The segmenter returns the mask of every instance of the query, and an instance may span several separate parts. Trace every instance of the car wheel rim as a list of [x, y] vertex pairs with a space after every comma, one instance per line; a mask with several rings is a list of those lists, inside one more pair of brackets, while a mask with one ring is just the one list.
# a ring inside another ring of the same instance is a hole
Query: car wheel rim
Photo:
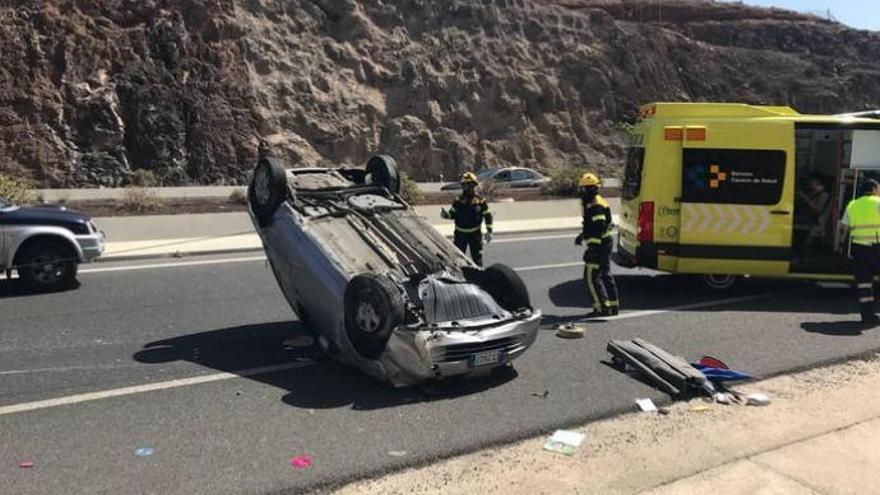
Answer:
[[367, 333], [374, 333], [379, 328], [381, 321], [372, 304], [368, 302], [361, 302], [358, 307], [356, 318], [357, 326], [363, 331]]
[[256, 173], [254, 183], [255, 191], [255, 195], [258, 203], [262, 205], [268, 204], [270, 198], [269, 175], [264, 167], [261, 167]]
[[34, 280], [42, 284], [50, 285], [58, 281], [65, 275], [66, 269], [65, 264], [61, 261], [61, 257], [55, 253], [47, 252], [36, 256], [32, 261], [31, 271]]

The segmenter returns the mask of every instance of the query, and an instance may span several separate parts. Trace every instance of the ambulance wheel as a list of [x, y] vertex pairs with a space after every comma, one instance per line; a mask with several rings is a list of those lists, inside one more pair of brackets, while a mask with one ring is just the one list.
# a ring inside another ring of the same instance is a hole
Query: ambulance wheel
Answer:
[[272, 157], [261, 157], [255, 169], [253, 178], [248, 191], [248, 200], [251, 208], [261, 227], [267, 226], [278, 207], [285, 201], [290, 193], [287, 184], [287, 177], [285, 167], [279, 159]]
[[739, 284], [741, 277], [736, 275], [724, 274], [707, 274], [699, 277], [701, 288], [707, 288], [714, 291], [729, 291]]

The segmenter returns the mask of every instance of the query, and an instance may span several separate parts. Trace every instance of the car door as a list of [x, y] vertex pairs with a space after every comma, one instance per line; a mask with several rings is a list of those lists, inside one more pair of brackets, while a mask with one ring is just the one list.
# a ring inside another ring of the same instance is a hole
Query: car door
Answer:
[[510, 188], [512, 181], [512, 175], [511, 170], [502, 170], [497, 173], [493, 176], [491, 180], [497, 187], [504, 188]]
[[758, 121], [743, 125], [717, 124], [697, 128], [700, 139], [685, 140], [682, 150], [681, 187], [681, 221], [678, 251], [678, 270], [684, 272], [699, 273], [770, 275], [788, 274], [792, 229], [794, 156], [793, 150], [794, 130], [792, 122]]
[[524, 188], [533, 187], [534, 178], [532, 172], [526, 169], [516, 169], [511, 172], [511, 188]]

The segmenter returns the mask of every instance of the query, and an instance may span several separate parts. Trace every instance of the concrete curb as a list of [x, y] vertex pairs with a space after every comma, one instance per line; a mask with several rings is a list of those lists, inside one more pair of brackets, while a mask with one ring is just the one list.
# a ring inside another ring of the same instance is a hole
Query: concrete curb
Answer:
[[[123, 254], [98, 257], [95, 263], [103, 263], [151, 259], [180, 258], [198, 256], [204, 256], [255, 252], [263, 252], [263, 247], [229, 247], [231, 248], [199, 249], [191, 250], [183, 249], [158, 253], [142, 254]], [[547, 232], [574, 232], [576, 229], [562, 227], [550, 225], [545, 228], [537, 227], [526, 229], [496, 230], [495, 235], [508, 235], [525, 234]], [[454, 236], [448, 234], [444, 236], [450, 239]]]

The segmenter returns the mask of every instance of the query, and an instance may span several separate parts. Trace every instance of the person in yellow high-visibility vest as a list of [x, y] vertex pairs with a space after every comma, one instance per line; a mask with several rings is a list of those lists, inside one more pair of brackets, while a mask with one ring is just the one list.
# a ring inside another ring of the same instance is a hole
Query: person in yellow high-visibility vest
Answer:
[[880, 274], [880, 183], [871, 179], [867, 179], [860, 185], [860, 197], [852, 201], [847, 205], [844, 217], [841, 221], [849, 235], [852, 246], [852, 267], [855, 278], [862, 323], [879, 324], [880, 319], [875, 312], [874, 306], [875, 300], [873, 285], [874, 276]]
[[614, 316], [619, 313], [620, 305], [616, 283], [611, 271], [610, 258], [613, 247], [612, 235], [613, 229], [612, 213], [610, 207], [603, 197], [598, 194], [600, 179], [592, 173], [584, 173], [579, 180], [578, 188], [583, 210], [583, 230], [574, 241], [577, 246], [586, 243], [586, 250], [583, 258], [585, 263], [584, 278], [592, 300], [593, 311], [585, 316], [589, 318]]

